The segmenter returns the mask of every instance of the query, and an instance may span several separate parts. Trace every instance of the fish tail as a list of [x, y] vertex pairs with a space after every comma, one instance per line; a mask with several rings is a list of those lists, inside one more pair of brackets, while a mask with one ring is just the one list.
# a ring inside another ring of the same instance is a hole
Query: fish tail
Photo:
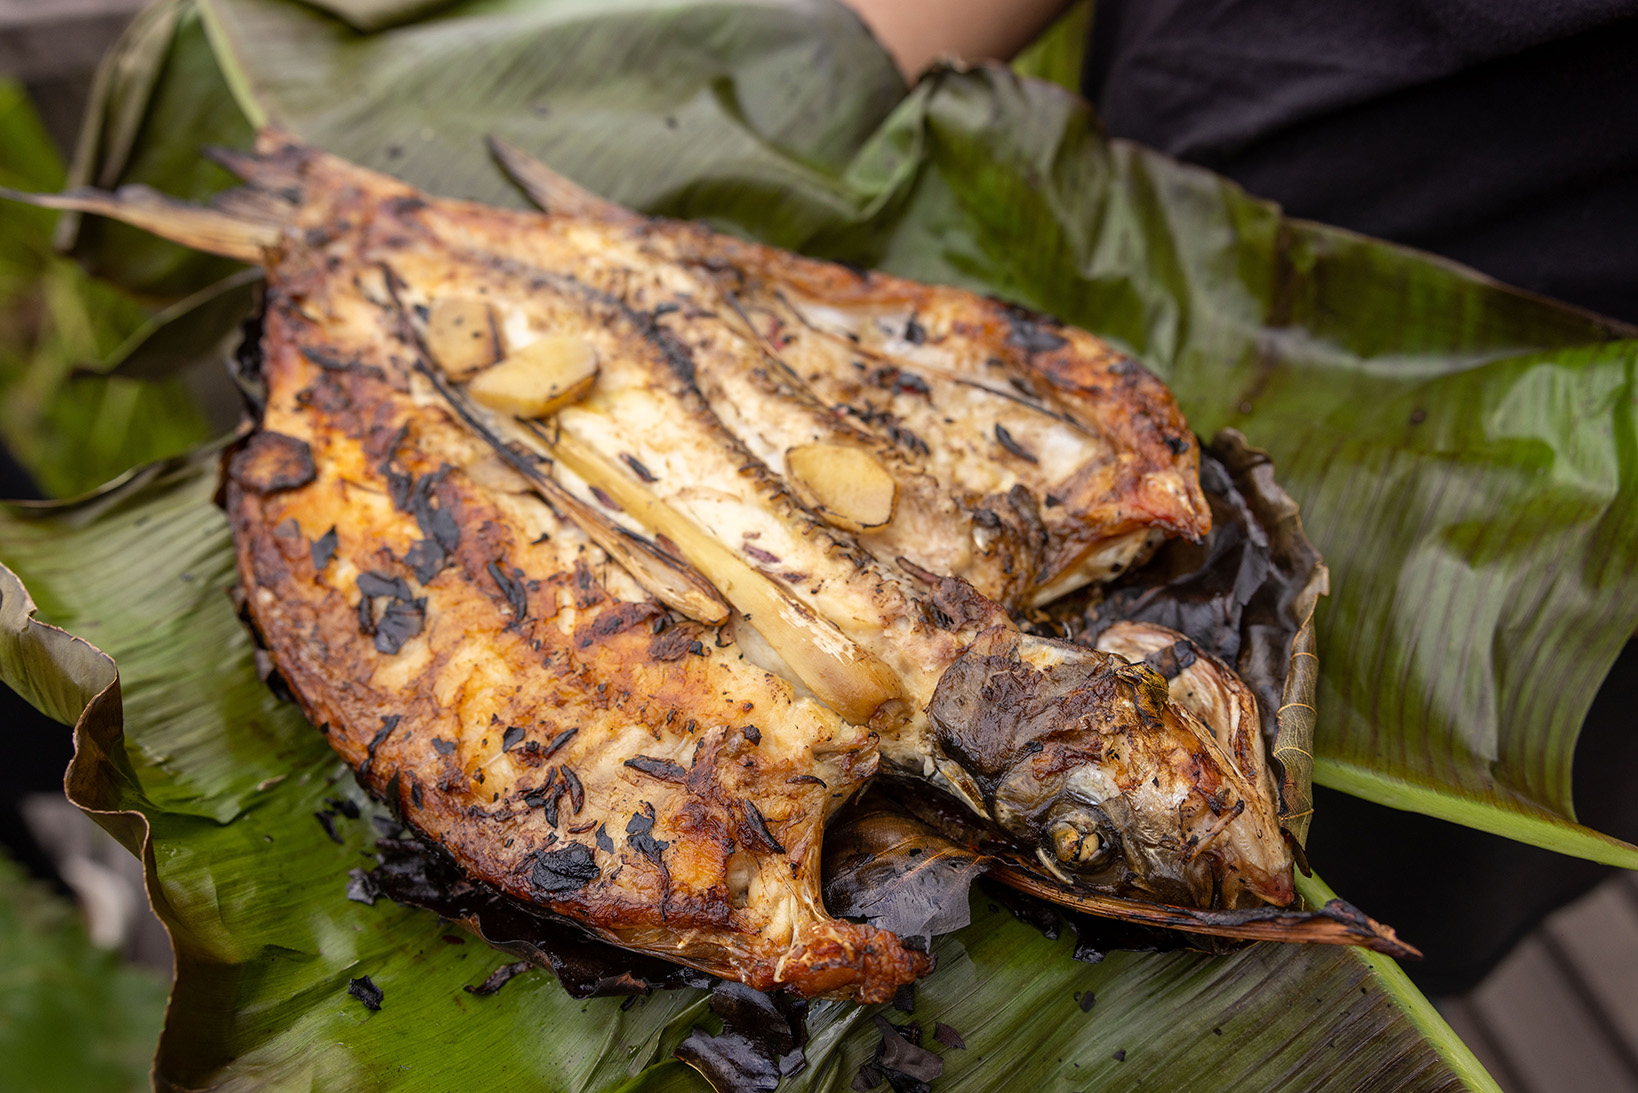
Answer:
[[140, 184], [125, 185], [111, 192], [82, 186], [57, 194], [30, 193], [0, 187], [0, 197], [50, 209], [102, 215], [145, 230], [188, 247], [250, 263], [264, 264], [267, 251], [276, 246], [302, 199], [301, 169], [314, 153], [280, 131], [264, 130], [259, 136], [255, 153], [218, 148], [206, 149], [206, 156], [246, 181], [246, 185], [217, 194], [207, 206], [182, 201]]

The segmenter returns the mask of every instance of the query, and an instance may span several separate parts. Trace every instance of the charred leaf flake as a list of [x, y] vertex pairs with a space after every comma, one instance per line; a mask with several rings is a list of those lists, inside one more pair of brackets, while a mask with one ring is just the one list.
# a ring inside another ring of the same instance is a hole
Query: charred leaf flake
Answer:
[[656, 819], [652, 804], [645, 804], [645, 811], [633, 814], [626, 827], [627, 843], [641, 855], [658, 864], [661, 859], [662, 852], [669, 846], [669, 842], [653, 838], [652, 831]]
[[513, 576], [508, 576], [496, 562], [488, 562], [486, 569], [512, 608], [515, 620], [521, 621], [527, 617], [527, 595], [522, 579], [521, 571], [514, 569]]
[[714, 985], [709, 1005], [722, 1021], [722, 1032], [713, 1037], [697, 1025], [674, 1054], [704, 1074], [714, 1089], [764, 1093], [775, 1090], [782, 1076], [791, 1075], [804, 1064], [806, 1002], [783, 994], [771, 997], [740, 983], [727, 981]]
[[348, 993], [363, 1004], [369, 1011], [380, 1011], [384, 994], [383, 990], [373, 983], [369, 975], [349, 980]]
[[597, 878], [599, 871], [589, 848], [575, 842], [556, 850], [536, 853], [530, 879], [536, 891], [548, 895], [559, 894], [578, 890]]
[[525, 735], [525, 729], [520, 726], [509, 726], [504, 731], [502, 741], [502, 752], [509, 751], [523, 740]]
[[894, 1089], [902, 1093], [927, 1091], [930, 1087], [926, 1084], [943, 1074], [943, 1061], [940, 1056], [919, 1046], [921, 1027], [914, 1023], [901, 1027], [895, 1026], [879, 1014], [872, 1018], [882, 1036], [882, 1042], [873, 1063], [883, 1072]]
[[666, 759], [639, 755], [625, 761], [624, 765], [661, 780], [681, 784], [687, 780], [687, 771], [676, 762]]
[[1019, 443], [1003, 425], [996, 423], [994, 427], [994, 434], [999, 443], [1011, 454], [1032, 464], [1038, 464], [1038, 458]]
[[333, 525], [327, 532], [312, 542], [310, 548], [312, 563], [315, 571], [320, 571], [326, 568], [337, 552], [338, 546], [337, 530]]
[[370, 873], [361, 868], [354, 868], [348, 872], [348, 882], [346, 888], [346, 896], [348, 900], [372, 905], [383, 893], [376, 878]]
[[331, 840], [337, 844], [342, 844], [343, 840], [334, 827], [333, 814], [327, 811], [314, 812], [315, 818]]
[[364, 596], [370, 598], [391, 598], [406, 601], [413, 600], [413, 593], [407, 582], [401, 578], [390, 576], [373, 570], [360, 575], [357, 579], [357, 587]]
[[417, 636], [424, 630], [426, 598], [418, 598], [407, 602], [398, 600], [389, 603], [375, 629], [374, 644], [377, 651], [390, 655], [398, 653], [404, 643]]
[[403, 561], [414, 573], [418, 581], [424, 585], [430, 583], [445, 566], [447, 561], [447, 553], [435, 540], [423, 539], [414, 543], [405, 554]]
[[770, 852], [778, 854], [786, 853], [785, 849], [772, 834], [768, 827], [766, 819], [753, 802], [746, 800], [743, 805], [748, 825], [758, 841]]
[[483, 996], [495, 994], [511, 979], [529, 969], [530, 965], [526, 960], [500, 966], [488, 976], [478, 986], [464, 985], [463, 990], [468, 993]]
[[555, 734], [545, 747], [542, 758], [549, 758], [564, 746], [578, 732], [578, 728], [570, 728]]

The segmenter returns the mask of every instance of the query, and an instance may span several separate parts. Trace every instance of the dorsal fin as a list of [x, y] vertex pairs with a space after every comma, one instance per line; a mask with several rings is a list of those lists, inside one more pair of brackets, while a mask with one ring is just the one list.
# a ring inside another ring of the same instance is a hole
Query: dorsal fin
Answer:
[[491, 136], [486, 139], [491, 152], [504, 171], [541, 210], [550, 214], [617, 222], [640, 220], [639, 215], [620, 205], [592, 193], [542, 164], [516, 146], [498, 137]]

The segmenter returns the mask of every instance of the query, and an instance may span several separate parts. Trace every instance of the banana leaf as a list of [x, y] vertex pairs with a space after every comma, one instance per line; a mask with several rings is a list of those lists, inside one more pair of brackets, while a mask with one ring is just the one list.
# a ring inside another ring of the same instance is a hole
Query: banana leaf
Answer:
[[[819, 255], [992, 292], [1086, 326], [1132, 349], [1172, 385], [1198, 433], [1232, 425], [1269, 452], [1331, 569], [1333, 596], [1319, 611], [1318, 781], [1588, 858], [1638, 866], [1638, 850], [1575, 824], [1568, 786], [1575, 734], [1594, 690], [1638, 616], [1633, 332], [1403, 249], [1292, 220], [1219, 178], [1101, 135], [1086, 106], [1064, 91], [993, 68], [937, 72], [910, 93], [856, 20], [834, 4], [483, 0], [372, 33], [295, 0], [167, 0], [171, 30], [125, 52], [76, 173], [105, 185], [137, 181], [193, 198], [227, 183], [196, 156], [201, 143], [244, 144], [252, 126], [274, 120], [309, 141], [443, 194], [522, 204], [489, 161], [481, 138], [497, 134], [595, 190], [649, 212], [703, 218], [719, 227]], [[208, 503], [215, 479], [208, 458], [150, 468], [118, 489], [48, 513], [13, 510], [0, 520], [0, 557], [26, 581], [44, 616], [114, 654], [126, 685], [83, 717], [75, 795], [146, 856], [152, 898], [176, 939], [180, 973], [157, 1063], [162, 1085], [448, 1088], [482, 1070], [556, 1088], [700, 1088], [669, 1052], [710, 1014], [703, 994], [673, 990], [636, 1004], [572, 1001], [542, 973], [525, 973], [492, 997], [463, 993], [509, 959], [459, 937], [427, 914], [346, 900], [344, 861], [369, 846], [371, 810], [316, 734], [257, 681], [252, 650], [224, 595], [232, 579], [225, 525]], [[914, 1020], [952, 1025], [970, 1046], [946, 1048], [940, 1088], [1249, 1085], [1253, 1088], [1491, 1088], [1471, 1058], [1390, 962], [1354, 952], [1260, 945], [1229, 957], [1115, 954], [1096, 966], [978, 897], [970, 927], [938, 943], [941, 970], [920, 989]], [[74, 239], [76, 255], [135, 292], [180, 300], [233, 272], [136, 234], [87, 221]], [[882, 1042], [869, 1010], [816, 1004], [807, 1067], [789, 1088], [844, 1088]], [[377, 1013], [346, 992], [364, 974], [386, 993]], [[362, 815], [341, 823], [325, 800], [346, 798]], [[330, 808], [342, 849], [313, 817]]]
[[[144, 309], [119, 288], [89, 278], [78, 266], [51, 252], [51, 214], [9, 202], [0, 208], [0, 430], [12, 455], [29, 470], [42, 489], [57, 495], [78, 493], [99, 484], [137, 462], [185, 451], [215, 434], [192, 395], [192, 376], [172, 376], [159, 383], [88, 380], [79, 375], [85, 365], [105, 357], [143, 323]], [[53, 144], [19, 84], [0, 79], [0, 185], [29, 190], [57, 190], [63, 185], [64, 173]]]

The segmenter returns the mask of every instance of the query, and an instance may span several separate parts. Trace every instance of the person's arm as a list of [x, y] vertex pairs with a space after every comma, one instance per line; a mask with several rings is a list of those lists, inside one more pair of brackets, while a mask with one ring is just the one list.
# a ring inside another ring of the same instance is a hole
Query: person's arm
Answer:
[[911, 82], [934, 61], [946, 57], [974, 60], [988, 59], [1007, 60], [1031, 41], [1067, 6], [1067, 0], [842, 0], [855, 10], [887, 49], [906, 78]]

